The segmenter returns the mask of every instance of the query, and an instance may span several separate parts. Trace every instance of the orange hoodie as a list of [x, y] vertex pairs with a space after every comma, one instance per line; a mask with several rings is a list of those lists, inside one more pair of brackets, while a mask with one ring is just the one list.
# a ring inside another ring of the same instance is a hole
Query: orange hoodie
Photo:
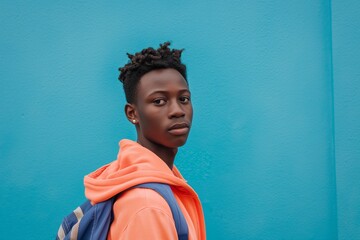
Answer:
[[[189, 233], [189, 240], [205, 240], [206, 236], [204, 218], [200, 201], [195, 191], [187, 184], [175, 166], [172, 171], [157, 155], [133, 141], [124, 139], [119, 142], [120, 150], [117, 159], [113, 162], [102, 167], [84, 177], [85, 193], [86, 197], [93, 203], [97, 203], [108, 199], [127, 189], [139, 184], [150, 182], [156, 182], [165, 183], [170, 185], [179, 206], [182, 211], [188, 225]], [[145, 239], [168, 240], [177, 239], [176, 229], [170, 208], [165, 200], [156, 192], [150, 189], [133, 188], [124, 192], [116, 201], [113, 206], [114, 218], [109, 231], [108, 240], [128, 240]]]

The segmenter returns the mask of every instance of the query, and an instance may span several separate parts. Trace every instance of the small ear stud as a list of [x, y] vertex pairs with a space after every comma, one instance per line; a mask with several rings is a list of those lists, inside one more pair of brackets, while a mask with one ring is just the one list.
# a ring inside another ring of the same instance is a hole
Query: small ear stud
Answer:
[[132, 123], [136, 123], [136, 120], [134, 119], [133, 118]]

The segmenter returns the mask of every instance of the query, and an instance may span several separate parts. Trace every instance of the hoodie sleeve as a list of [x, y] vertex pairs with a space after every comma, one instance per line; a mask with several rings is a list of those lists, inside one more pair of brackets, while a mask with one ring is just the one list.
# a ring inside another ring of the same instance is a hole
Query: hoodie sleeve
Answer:
[[131, 221], [122, 235], [119, 239], [123, 240], [144, 239], [177, 240], [177, 234], [175, 226], [172, 217], [168, 216], [169, 215], [159, 209], [148, 207], [150, 208], [145, 208], [138, 212]]
[[150, 189], [142, 189], [136, 188], [125, 192], [121, 197], [116, 200], [113, 207], [114, 219], [111, 225], [108, 240], [123, 240], [146, 239], [173, 240], [177, 239], [177, 234], [175, 225], [170, 208], [165, 199], [156, 192]]

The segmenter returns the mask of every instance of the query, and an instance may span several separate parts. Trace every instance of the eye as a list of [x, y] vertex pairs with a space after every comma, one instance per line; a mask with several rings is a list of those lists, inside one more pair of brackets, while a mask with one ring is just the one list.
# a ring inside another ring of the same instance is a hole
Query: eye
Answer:
[[181, 96], [179, 99], [181, 103], [186, 103], [190, 102], [190, 97], [186, 96]]
[[153, 100], [153, 103], [157, 106], [161, 106], [165, 104], [166, 103], [165, 99], [159, 99], [161, 98]]

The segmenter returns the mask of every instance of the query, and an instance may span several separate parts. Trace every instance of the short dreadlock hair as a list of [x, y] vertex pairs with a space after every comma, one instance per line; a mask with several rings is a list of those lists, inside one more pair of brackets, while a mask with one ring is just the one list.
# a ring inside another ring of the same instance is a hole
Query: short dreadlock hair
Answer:
[[130, 60], [124, 67], [119, 68], [120, 74], [118, 79], [122, 82], [127, 102], [129, 103], [133, 103], [135, 99], [136, 95], [136, 88], [139, 81], [142, 76], [147, 73], [153, 70], [157, 69], [161, 69], [172, 68], [178, 71], [184, 78], [187, 83], [186, 70], [186, 66], [181, 61], [181, 55], [184, 49], [169, 49], [170, 42], [165, 42], [156, 50], [150, 47], [142, 50], [142, 51], [134, 54], [134, 55], [127, 53]]

